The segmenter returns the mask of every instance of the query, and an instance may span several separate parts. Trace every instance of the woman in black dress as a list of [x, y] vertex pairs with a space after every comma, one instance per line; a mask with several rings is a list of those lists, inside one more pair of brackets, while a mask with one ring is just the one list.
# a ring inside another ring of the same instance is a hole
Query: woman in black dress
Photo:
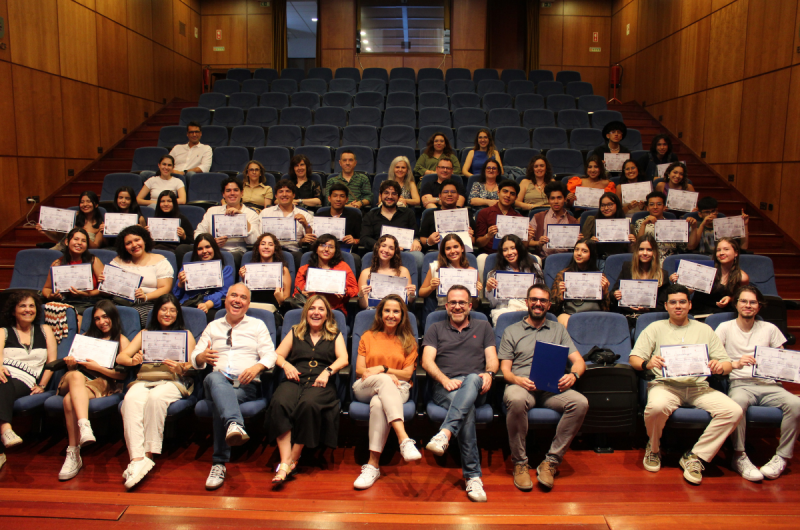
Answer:
[[348, 365], [348, 356], [344, 337], [340, 332], [328, 301], [322, 295], [312, 295], [304, 306], [300, 324], [295, 325], [276, 350], [278, 367], [283, 369], [286, 378], [277, 388], [267, 411], [265, 423], [268, 441], [277, 440], [281, 462], [277, 468], [272, 484], [281, 485], [295, 468], [304, 446], [317, 447], [322, 443], [330, 447], [336, 447], [337, 443], [340, 405], [334, 381], [330, 381], [331, 376]]

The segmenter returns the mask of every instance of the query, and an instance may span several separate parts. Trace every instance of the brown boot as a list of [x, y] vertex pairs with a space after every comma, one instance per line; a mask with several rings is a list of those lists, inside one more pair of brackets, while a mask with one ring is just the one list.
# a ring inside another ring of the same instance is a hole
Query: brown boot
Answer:
[[537, 474], [538, 482], [550, 490], [554, 485], [554, 479], [558, 472], [557, 464], [545, 460], [537, 467]]
[[521, 463], [519, 464], [515, 464], [514, 469], [514, 485], [519, 489], [523, 491], [530, 491], [533, 486], [529, 472], [530, 466], [526, 463]]

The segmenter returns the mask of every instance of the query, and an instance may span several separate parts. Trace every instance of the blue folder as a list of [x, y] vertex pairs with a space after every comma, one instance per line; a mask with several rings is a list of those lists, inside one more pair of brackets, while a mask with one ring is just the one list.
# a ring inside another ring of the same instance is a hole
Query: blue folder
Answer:
[[536, 389], [556, 393], [560, 393], [558, 386], [558, 382], [565, 373], [565, 369], [569, 353], [569, 347], [540, 341], [536, 341], [534, 348], [534, 352], [531, 365], [530, 378], [536, 386]]

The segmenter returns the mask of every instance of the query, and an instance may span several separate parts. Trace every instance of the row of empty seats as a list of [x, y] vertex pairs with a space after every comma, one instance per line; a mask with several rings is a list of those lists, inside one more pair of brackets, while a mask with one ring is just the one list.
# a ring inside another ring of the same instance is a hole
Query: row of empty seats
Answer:
[[246, 110], [259, 107], [281, 109], [289, 107], [303, 107], [313, 110], [329, 107], [340, 107], [347, 110], [360, 107], [374, 107], [382, 110], [395, 107], [408, 107], [413, 109], [442, 108], [454, 111], [461, 108], [481, 108], [487, 111], [495, 109], [515, 109], [521, 112], [531, 109], [541, 109], [546, 108], [557, 112], [562, 110], [579, 109], [590, 112], [607, 109], [607, 102], [602, 96], [584, 95], [577, 97], [566, 94], [555, 94], [546, 96], [529, 93], [515, 95], [499, 92], [494, 92], [483, 95], [472, 92], [460, 92], [449, 95], [437, 92], [422, 93], [418, 97], [411, 93], [397, 92], [386, 95], [376, 92], [360, 92], [353, 95], [347, 92], [330, 92], [320, 95], [314, 92], [297, 92], [290, 95], [277, 92], [270, 92], [259, 95], [252, 93], [238, 92], [227, 95], [213, 92], [200, 95], [197, 108], [215, 111], [231, 108]]

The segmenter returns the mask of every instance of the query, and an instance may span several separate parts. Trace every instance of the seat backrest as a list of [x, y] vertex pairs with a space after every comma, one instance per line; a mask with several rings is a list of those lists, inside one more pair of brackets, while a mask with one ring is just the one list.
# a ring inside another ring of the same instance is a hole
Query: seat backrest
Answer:
[[590, 112], [594, 112], [600, 110], [607, 110], [607, 104], [605, 98], [599, 95], [586, 95], [578, 97], [578, 108]]
[[[221, 194], [220, 189], [222, 181], [229, 177], [225, 173], [196, 173], [189, 182], [187, 192], [189, 201], [209, 201], [216, 202], [220, 200]], [[182, 214], [185, 206], [181, 204], [180, 209]]]
[[267, 139], [267, 146], [282, 146], [295, 148], [302, 145], [302, 131], [300, 127], [296, 125], [278, 125], [269, 128]]
[[290, 99], [292, 107], [303, 107], [311, 110], [315, 110], [320, 107], [320, 95], [316, 92], [297, 92], [292, 95]]
[[282, 146], [267, 146], [254, 149], [253, 159], [258, 161], [264, 165], [266, 171], [282, 174], [288, 173], [291, 156], [289, 149]]
[[485, 80], [499, 80], [500, 78], [498, 73], [496, 69], [490, 68], [483, 68], [474, 70], [473, 75], [473, 81], [477, 84]]
[[397, 156], [404, 156], [409, 159], [410, 167], [412, 171], [416, 163], [415, 148], [412, 146], [393, 145], [382, 147], [378, 150], [376, 161], [376, 172], [381, 173], [388, 172], [391, 163]]
[[505, 69], [500, 73], [500, 78], [504, 83], [509, 84], [514, 81], [526, 81], [526, 75], [523, 69]]
[[581, 76], [580, 72], [574, 71], [565, 70], [563, 71], [559, 71], [556, 75], [556, 81], [558, 81], [565, 85], [571, 82], [577, 82], [581, 81]]
[[482, 96], [482, 108], [487, 112], [488, 112], [494, 109], [509, 109], [513, 108], [513, 99], [511, 95], [505, 93], [494, 92], [488, 93]]
[[257, 147], [263, 146], [265, 141], [265, 133], [263, 127], [248, 125], [239, 125], [241, 126], [234, 127], [231, 132], [230, 142], [230, 146]]
[[362, 80], [370, 80], [375, 79], [382, 80], [386, 83], [390, 82], [388, 73], [385, 68], [377, 67], [371, 67], [363, 70], [362, 76]]
[[601, 131], [591, 128], [573, 128], [570, 134], [570, 146], [572, 149], [576, 149], [584, 151], [591, 151], [604, 143]]
[[383, 122], [384, 126], [395, 125], [401, 125], [408, 126], [412, 128], [416, 128], [416, 113], [414, 108], [401, 106], [387, 108], [384, 113]]
[[541, 95], [546, 98], [551, 95], [564, 94], [563, 84], [557, 81], [542, 81], [537, 84], [537, 93]]
[[779, 296], [776, 284], [774, 266], [771, 257], [749, 254], [740, 254], [740, 268], [749, 275], [750, 283], [760, 289], [763, 295], [772, 296]]
[[594, 346], [609, 349], [620, 356], [618, 363], [627, 363], [631, 352], [630, 329], [626, 318], [623, 314], [599, 311], [577, 313], [571, 316], [569, 322], [569, 334], [579, 352], [582, 356], [589, 352]]
[[328, 90], [327, 82], [323, 79], [315, 78], [309, 78], [301, 81], [299, 87], [301, 92], [311, 92], [315, 93], [319, 96], [321, 96], [327, 92]]
[[341, 152], [345, 150], [349, 150], [353, 152], [357, 159], [356, 171], [363, 172], [369, 174], [375, 174], [375, 156], [373, 148], [361, 145], [349, 144], [343, 142], [343, 145], [337, 149], [334, 159], [334, 173], [338, 173], [342, 170], [338, 163], [341, 157]]
[[457, 93], [476, 93], [476, 88], [474, 82], [470, 81], [472, 80], [459, 79], [447, 81], [447, 91], [450, 96]]
[[227, 71], [226, 78], [235, 80], [241, 83], [247, 80], [252, 78], [252, 73], [249, 69], [245, 68], [232, 68]]
[[358, 68], [348, 67], [341, 68], [336, 68], [334, 79], [346, 78], [352, 80], [357, 83], [361, 81], [361, 74]]
[[180, 205], [180, 213], [186, 217], [191, 223], [195, 230], [202, 220], [205, 214], [205, 209], [199, 206], [189, 205]]
[[473, 147], [478, 134], [481, 129], [485, 128], [485, 126], [479, 125], [468, 125], [457, 128], [457, 135], [455, 149], [463, 149]]
[[629, 253], [624, 253], [622, 254], [617, 254], [609, 255], [606, 260], [605, 263], [604, 273], [609, 282], [611, 288], [613, 288], [616, 284], [618, 280], [625, 262], [630, 262], [633, 256]]
[[332, 125], [321, 125], [311, 125], [307, 127], [305, 135], [304, 146], [320, 146], [339, 147], [339, 128]]
[[327, 82], [331, 81], [333, 77], [333, 73], [331, 69], [326, 67], [314, 67], [309, 70], [308, 74], [307, 79], [319, 79], [323, 80]]
[[548, 150], [545, 156], [550, 163], [552, 167], [554, 174], [565, 174], [582, 175], [584, 172], [584, 164], [583, 157], [580, 151], [573, 149], [554, 148]]
[[604, 126], [608, 123], [612, 121], [620, 121], [624, 122], [622, 114], [618, 111], [606, 110], [601, 110], [593, 112], [592, 117], [592, 127], [598, 129], [602, 130]]
[[415, 83], [416, 81], [416, 74], [414, 68], [404, 67], [396, 67], [392, 68], [389, 74], [389, 78], [390, 82], [396, 80], [402, 79], [411, 81]]
[[250, 79], [243, 82], [242, 85], [241, 91], [244, 92], [255, 94], [258, 96], [262, 95], [264, 93], [269, 92], [269, 82], [265, 80], [261, 79]]
[[248, 92], [237, 92], [229, 96], [228, 107], [236, 107], [247, 110], [258, 105], [258, 97], [256, 94]]
[[620, 143], [631, 151], [642, 150], [642, 136], [639, 130], [630, 128], [628, 128], [627, 133]]
[[450, 99], [450, 107], [453, 112], [461, 108], [480, 108], [481, 98], [476, 93], [460, 92], [459, 93], [451, 94]]
[[488, 128], [493, 129], [504, 126], [520, 126], [520, 114], [516, 109], [510, 108], [496, 108], [488, 111]]
[[304, 79], [306, 78], [305, 71], [303, 68], [285, 68], [281, 70], [281, 80], [294, 80], [298, 84]]
[[272, 82], [270, 89], [271, 92], [283, 93], [290, 97], [293, 94], [298, 91], [298, 82], [293, 79], [282, 78]]
[[198, 107], [206, 108], [210, 110], [214, 110], [218, 108], [223, 107], [227, 105], [227, 99], [225, 94], [213, 92], [209, 92], [200, 95], [198, 102]]
[[323, 107], [335, 107], [342, 108], [348, 111], [352, 108], [353, 101], [353, 96], [346, 92], [327, 92], [323, 97]]
[[550, 254], [545, 261], [545, 266], [543, 271], [545, 276], [545, 282], [549, 288], [552, 288], [553, 282], [557, 274], [568, 266], [573, 256], [573, 252], [566, 252], [562, 253]]
[[579, 81], [575, 81], [566, 83], [566, 93], [576, 98], [583, 96], [589, 95], [593, 95], [593, 88], [591, 83]]
[[358, 91], [359, 93], [368, 92], [375, 92], [385, 96], [387, 92], [387, 86], [388, 82], [381, 79], [374, 78], [370, 79], [363, 79], [359, 84]]
[[576, 102], [573, 97], [565, 94], [553, 94], [546, 97], [546, 107], [555, 112], [576, 108]]
[[15, 289], [28, 289], [39, 291], [42, 289], [49, 274], [52, 262], [61, 257], [62, 253], [60, 251], [49, 249], [37, 249], [24, 249], [17, 252], [14, 263], [14, 269], [9, 287]]
[[417, 88], [418, 94], [429, 93], [427, 92], [442, 93], [446, 93], [446, 86], [443, 80], [429, 79], [425, 79], [419, 81]]
[[489, 79], [485, 79], [477, 82], [477, 93], [482, 97], [490, 93], [505, 93], [505, 85], [502, 81], [498, 80]]
[[406, 125], [386, 125], [381, 130], [379, 147], [398, 146], [404, 146], [413, 149], [416, 147], [416, 136], [414, 128]]
[[440, 126], [426, 126], [419, 129], [418, 144], [420, 150], [424, 150], [429, 139], [436, 134], [443, 134], [448, 140], [453, 147], [455, 147], [456, 143], [452, 128]]
[[388, 89], [388, 94], [395, 93], [405, 93], [416, 94], [416, 85], [414, 81], [408, 79], [400, 78], [398, 79], [394, 79], [389, 82]]
[[262, 127], [269, 127], [278, 124], [278, 110], [270, 107], [252, 107], [247, 114], [245, 124], [248, 125], [254, 125]]
[[349, 125], [368, 125], [379, 129], [382, 125], [382, 115], [381, 110], [375, 107], [368, 107], [356, 107], [351, 110], [349, 114]]
[[173, 277], [177, 277], [179, 270], [177, 266], [177, 262], [176, 257], [173, 251], [169, 250], [153, 249], [151, 253], [159, 254], [163, 256], [167, 259], [170, 264], [172, 268], [174, 273]]
[[357, 93], [353, 99], [355, 107], [374, 107], [383, 110], [385, 107], [385, 99], [384, 95], [378, 92], [361, 92]]
[[211, 172], [234, 172], [238, 173], [243, 171], [249, 161], [249, 153], [246, 147], [232, 146], [234, 147], [220, 147], [215, 150], [213, 154]]
[[280, 92], [268, 92], [270, 93], [265, 93], [260, 96], [260, 106], [265, 107], [271, 107], [280, 110], [289, 106], [289, 97], [287, 94]]
[[358, 86], [357, 82], [352, 79], [348, 78], [339, 78], [333, 80], [329, 82], [328, 87], [328, 92], [345, 92], [353, 96], [358, 92]]
[[[336, 131], [335, 142], [335, 146], [329, 146], [323, 143], [312, 145], [308, 145], [309, 137], [312, 136], [311, 129], [319, 126], [314, 125], [306, 131], [306, 146], [295, 148], [295, 155], [304, 155], [309, 158], [311, 165], [309, 171], [327, 174], [331, 173], [332, 151], [329, 147], [338, 146], [338, 128]], [[315, 132], [313, 136], [319, 137]], [[323, 130], [323, 134], [327, 134]]]
[[[425, 324], [425, 331], [426, 333], [431, 326], [436, 323], [445, 321], [447, 317], [447, 311], [434, 311], [428, 315]], [[475, 311], [470, 311], [470, 320], [479, 320], [488, 322], [488, 318], [482, 313]]]
[[537, 109], [529, 109], [524, 111], [523, 116], [523, 127], [530, 129], [536, 129], [542, 127], [556, 127], [555, 118], [555, 114], [552, 110], [541, 108]]
[[213, 121], [214, 125], [226, 127], [233, 127], [244, 124], [244, 113], [243, 109], [236, 107], [226, 107], [215, 110], [213, 117]]
[[210, 109], [199, 107], [188, 107], [182, 109], [180, 115], [179, 124], [183, 129], [185, 140], [186, 127], [190, 122], [194, 122], [202, 126], [210, 124], [211, 118]]
[[503, 154], [503, 160], [504, 166], [512, 166], [526, 169], [532, 158], [540, 154], [539, 149], [525, 148], [509, 148]]
[[634, 346], [639, 337], [639, 336], [644, 329], [652, 323], [661, 320], [669, 319], [669, 314], [665, 311], [662, 312], [650, 312], [642, 314], [637, 318], [634, 334]]
[[312, 123], [312, 111], [308, 108], [301, 106], [294, 107], [288, 107], [280, 111], [280, 125], [295, 125], [299, 127], [309, 127]]
[[568, 146], [566, 130], [555, 127], [539, 127], [534, 130], [532, 136], [532, 147], [542, 150], [545, 149], [561, 148], [566, 149]]
[[738, 315], [734, 312], [724, 312], [710, 315], [705, 319], [705, 323], [713, 329], [716, 330], [717, 327], [724, 322], [736, 319]]
[[253, 75], [254, 79], [258, 79], [267, 81], [269, 83], [280, 77], [276, 69], [270, 68], [259, 68], [255, 70]]
[[117, 190], [121, 187], [126, 186], [131, 187], [136, 195], [141, 190], [142, 182], [140, 176], [132, 173], [110, 173], [105, 176], [103, 182], [100, 197], [100, 202], [113, 201]]
[[320, 124], [333, 125], [337, 127], [342, 128], [347, 125], [347, 112], [344, 108], [338, 107], [325, 107], [325, 106], [318, 109], [314, 112], [314, 124]]
[[507, 83], [507, 90], [508, 94], [514, 97], [524, 94], [535, 94], [535, 86], [532, 81], [522, 80], [513, 80]]
[[575, 109], [566, 109], [558, 112], [557, 121], [558, 126], [565, 129], [588, 128], [590, 127], [590, 123], [588, 113], [587, 111]]
[[418, 101], [418, 108], [421, 110], [425, 108], [434, 107], [449, 109], [449, 99], [445, 93], [437, 92], [426, 92], [424, 93], [420, 93]]
[[[202, 128], [202, 143], [208, 145], [214, 149], [229, 145], [229, 131], [227, 127], [220, 125], [209, 125]], [[265, 108], [262, 110], [275, 111], [275, 109], [269, 109]], [[254, 109], [262, 109], [257, 107]]]
[[444, 75], [441, 69], [437, 68], [420, 68], [417, 73], [417, 81], [418, 83], [424, 80], [444, 80]]
[[486, 127], [486, 113], [482, 108], [466, 107], [453, 110], [453, 127], [458, 130], [459, 128], [472, 125], [473, 126]]
[[[291, 331], [292, 327], [300, 323], [303, 309], [292, 309], [285, 314], [282, 327], [280, 340], [282, 341]], [[339, 331], [343, 334], [346, 342], [349, 331], [346, 322], [346, 316], [339, 310], [333, 310], [334, 315]], [[352, 366], [350, 370], [355, 370]]]
[[449, 84], [450, 81], [458, 79], [461, 80], [471, 80], [471, 74], [469, 69], [463, 68], [448, 68], [445, 73], [445, 82]]
[[528, 129], [517, 126], [504, 126], [496, 129], [494, 139], [496, 147], [500, 150], [508, 148], [521, 147], [525, 148], [530, 147], [530, 134]]
[[536, 109], [544, 109], [544, 97], [538, 94], [523, 93], [515, 97], [514, 108], [523, 113], [529, 110]]
[[349, 146], [354, 145], [374, 148], [378, 148], [378, 142], [377, 127], [366, 125], [348, 125], [343, 131], [342, 144]]
[[165, 126], [160, 129], [157, 146], [166, 148], [166, 149], [171, 150], [175, 145], [187, 142], [187, 130], [186, 126], [181, 126]]
[[240, 85], [239, 81], [232, 79], [219, 79], [213, 83], [212, 92], [224, 93], [222, 94], [228, 95], [240, 91]]
[[528, 80], [532, 81], [534, 84], [538, 84], [543, 81], [554, 81], [554, 76], [551, 70], [531, 70], [528, 76]]
[[394, 93], [389, 93], [385, 101], [386, 108], [399, 107], [409, 108], [415, 111], [416, 107], [416, 98], [414, 94], [407, 92], [396, 92]]
[[449, 128], [452, 127], [451, 114], [446, 108], [432, 107], [419, 110], [419, 127], [421, 128], [427, 126], [441, 126]]

